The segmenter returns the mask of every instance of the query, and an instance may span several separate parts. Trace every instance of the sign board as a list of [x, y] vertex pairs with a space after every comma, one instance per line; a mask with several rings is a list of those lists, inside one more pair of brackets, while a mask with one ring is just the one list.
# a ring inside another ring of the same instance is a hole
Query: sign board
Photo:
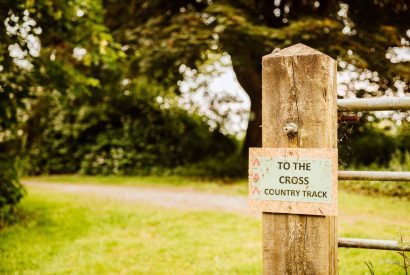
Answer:
[[249, 155], [249, 204], [252, 210], [265, 212], [333, 216], [337, 215], [337, 149], [301, 148], [250, 148]]

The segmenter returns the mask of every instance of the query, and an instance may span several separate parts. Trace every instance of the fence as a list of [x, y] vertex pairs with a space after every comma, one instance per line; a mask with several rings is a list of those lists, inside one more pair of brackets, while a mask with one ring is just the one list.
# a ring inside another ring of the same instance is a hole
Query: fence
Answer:
[[[410, 98], [391, 98], [337, 99], [336, 86], [336, 62], [329, 57], [302, 44], [298, 44], [263, 57], [262, 64], [262, 147], [288, 150], [293, 152], [293, 148], [304, 152], [312, 148], [318, 148], [323, 151], [337, 149], [337, 128], [338, 112], [376, 111], [389, 110], [410, 110]], [[289, 203], [277, 201], [271, 204], [283, 209], [286, 204], [286, 211], [265, 211], [262, 216], [263, 240], [263, 266], [264, 274], [337, 274], [337, 247], [410, 251], [410, 247], [405, 247], [397, 241], [344, 238], [337, 238], [335, 216], [312, 212], [308, 214], [303, 208], [317, 209], [326, 203], [297, 202], [288, 198]], [[340, 171], [334, 176], [341, 180], [409, 181], [410, 181], [410, 172]], [[263, 200], [254, 202], [259, 206], [271, 203]], [[259, 195], [259, 189], [255, 189]]]
[[[341, 99], [337, 100], [338, 111], [375, 111], [398, 110], [410, 110], [410, 98], [387, 98], [374, 98], [352, 99]], [[359, 180], [382, 181], [410, 181], [410, 172], [371, 171], [338, 171], [338, 180]], [[339, 238], [338, 247], [355, 248], [375, 249], [384, 250], [410, 251], [410, 246], [404, 246], [396, 241], [365, 239]]]
[[398, 110], [410, 110], [410, 98], [406, 97], [400, 97], [395, 98], [391, 97], [383, 97], [379, 98], [371, 98], [349, 99], [341, 99], [337, 100], [338, 111], [377, 111]]
[[[337, 100], [338, 111], [375, 111], [398, 110], [410, 110], [410, 98], [366, 98], [362, 99], [341, 99]], [[399, 172], [377, 171], [338, 171], [338, 180], [360, 180], [383, 181], [410, 181], [410, 172]], [[339, 238], [338, 247], [376, 249], [385, 250], [410, 251], [410, 246], [404, 247], [396, 241], [362, 239], [343, 238]]]

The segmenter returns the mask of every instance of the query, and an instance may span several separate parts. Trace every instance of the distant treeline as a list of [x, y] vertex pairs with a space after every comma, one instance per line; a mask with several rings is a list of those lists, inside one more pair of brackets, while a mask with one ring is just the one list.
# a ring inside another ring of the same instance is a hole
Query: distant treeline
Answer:
[[24, 127], [27, 137], [25, 145], [25, 172], [30, 175], [47, 174], [68, 174], [73, 173], [109, 175], [139, 175], [173, 173], [201, 176], [242, 176], [246, 174], [246, 167], [239, 159], [240, 144], [235, 138], [223, 135], [217, 130], [211, 132], [203, 118], [174, 106], [164, 107], [146, 92], [144, 95], [136, 93], [125, 95], [121, 93], [99, 94], [85, 95], [69, 100], [62, 101], [48, 94], [38, 98], [33, 105], [31, 116]]

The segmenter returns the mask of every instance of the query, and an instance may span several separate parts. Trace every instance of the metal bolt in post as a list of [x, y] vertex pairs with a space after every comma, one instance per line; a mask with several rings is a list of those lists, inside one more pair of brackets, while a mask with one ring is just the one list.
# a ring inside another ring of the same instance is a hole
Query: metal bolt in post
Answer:
[[289, 135], [292, 135], [297, 133], [298, 129], [298, 128], [297, 124], [292, 122], [293, 123], [288, 123], [284, 128], [285, 133]]

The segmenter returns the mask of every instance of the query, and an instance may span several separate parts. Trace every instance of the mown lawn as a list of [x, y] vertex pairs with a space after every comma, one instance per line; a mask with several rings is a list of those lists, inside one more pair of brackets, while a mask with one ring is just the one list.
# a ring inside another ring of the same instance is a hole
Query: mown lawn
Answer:
[[[110, 273], [137, 274], [261, 274], [261, 225], [259, 219], [226, 213], [169, 209], [129, 202], [124, 202], [82, 194], [66, 194], [37, 187], [29, 187], [27, 196], [21, 205], [22, 222], [0, 231], [0, 274], [106, 274]], [[402, 232], [408, 241], [410, 233], [410, 202], [386, 197], [370, 197], [340, 191], [339, 235], [346, 237], [393, 239], [399, 239]], [[394, 252], [339, 248], [339, 274], [366, 274], [367, 268], [363, 261], [372, 261], [376, 274], [405, 274], [390, 262], [401, 258]], [[204, 188], [215, 192], [220, 188], [227, 193], [230, 187], [222, 184], [221, 187], [210, 187]], [[193, 188], [193, 183], [172, 185], [172, 179], [169, 185]], [[166, 179], [158, 179], [156, 184], [165, 185]], [[209, 186], [220, 186], [220, 184], [208, 182]], [[150, 186], [149, 179], [141, 185]], [[241, 193], [240, 188], [231, 193]]]
[[28, 273], [37, 274], [62, 274], [66, 273], [77, 274], [189, 274], [257, 274], [261, 272], [260, 261], [260, 222], [256, 219], [224, 213], [172, 210], [116, 201], [105, 200], [87, 195], [70, 195], [53, 192], [38, 188], [29, 188], [29, 194], [22, 204], [27, 216], [23, 223], [9, 227], [0, 233], [0, 274]]

